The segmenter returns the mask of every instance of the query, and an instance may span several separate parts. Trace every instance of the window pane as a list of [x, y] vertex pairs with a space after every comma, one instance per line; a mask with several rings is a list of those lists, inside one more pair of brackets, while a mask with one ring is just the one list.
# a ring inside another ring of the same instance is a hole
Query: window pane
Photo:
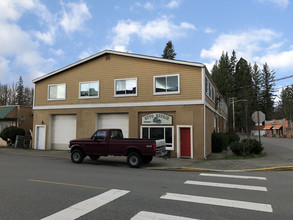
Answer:
[[159, 139], [164, 139], [164, 128], [150, 128], [150, 138]]
[[142, 138], [147, 139], [149, 138], [148, 133], [148, 128], [142, 128]]
[[136, 79], [128, 79], [130, 80], [126, 80], [126, 94], [136, 94]]
[[92, 82], [91, 84], [90, 82], [89, 89], [89, 96], [98, 96], [99, 83], [97, 82]]
[[165, 128], [165, 139], [166, 143], [170, 143], [169, 144], [171, 143], [172, 145], [172, 128]]
[[171, 92], [178, 91], [178, 76], [171, 76], [167, 77], [167, 92]]
[[155, 78], [155, 92], [166, 92], [166, 78], [164, 77], [158, 77], [160, 78]]
[[88, 90], [89, 92], [89, 84], [87, 83], [82, 83], [80, 84], [80, 88], [81, 92], [80, 90], [80, 96], [88, 96], [89, 94]]
[[57, 99], [65, 99], [65, 85], [57, 85]]
[[116, 94], [125, 94], [126, 86], [126, 81], [124, 80], [117, 80], [116, 83]]
[[57, 99], [57, 86], [50, 86], [49, 89], [49, 99]]

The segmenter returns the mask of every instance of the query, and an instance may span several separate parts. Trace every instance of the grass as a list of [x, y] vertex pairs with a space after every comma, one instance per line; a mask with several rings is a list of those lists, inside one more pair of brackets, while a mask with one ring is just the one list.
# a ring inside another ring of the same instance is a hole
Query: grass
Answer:
[[263, 153], [256, 155], [248, 156], [244, 157], [235, 155], [231, 155], [220, 158], [213, 158], [207, 159], [207, 161], [212, 160], [235, 160], [244, 159], [248, 159], [259, 158], [267, 156], [267, 153], [263, 152], [265, 153]]

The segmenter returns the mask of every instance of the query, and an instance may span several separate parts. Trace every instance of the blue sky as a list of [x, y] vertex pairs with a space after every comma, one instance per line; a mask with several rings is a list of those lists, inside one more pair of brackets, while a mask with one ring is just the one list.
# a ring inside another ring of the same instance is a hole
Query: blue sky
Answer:
[[[270, 68], [276, 72], [276, 79], [287, 76], [293, 75], [293, 6], [290, 0], [152, 0], [141, 1], [137, 0], [78, 0], [74, 1], [62, 0], [0, 0], [0, 72], [1, 76], [0, 83], [7, 84], [18, 81], [19, 76], [23, 77], [25, 86], [33, 86], [31, 80], [106, 49], [110, 49], [160, 57], [167, 41], [172, 40], [178, 59], [204, 63], [210, 70], [215, 61], [220, 58], [222, 51], [226, 51], [231, 55], [232, 50], [235, 49], [238, 60], [242, 57], [252, 63], [256, 62], [261, 65], [267, 61]], [[293, 81], [293, 77], [286, 80], [276, 81], [276, 87], [291, 85]]]

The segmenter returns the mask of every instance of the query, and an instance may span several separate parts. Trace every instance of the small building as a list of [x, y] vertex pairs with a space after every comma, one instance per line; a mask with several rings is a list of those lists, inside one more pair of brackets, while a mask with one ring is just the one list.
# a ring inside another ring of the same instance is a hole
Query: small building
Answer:
[[293, 124], [292, 120], [280, 119], [282, 120], [274, 120], [276, 119], [269, 121], [266, 120], [265, 122], [265, 126], [264, 128], [266, 136], [273, 137], [293, 137]]
[[227, 105], [223, 100], [205, 65], [200, 63], [165, 59], [161, 58], [115, 51], [106, 50], [33, 80], [35, 84], [34, 111], [34, 127], [33, 148], [47, 150], [53, 149], [66, 150], [70, 139], [88, 137], [92, 135], [97, 128], [122, 128], [125, 137], [136, 138], [164, 138], [167, 144], [167, 149], [171, 151], [171, 155], [176, 157], [197, 158], [204, 158], [211, 153], [211, 136], [213, 131], [227, 132]]
[[[29, 134], [33, 127], [33, 116], [32, 107], [30, 106], [13, 105], [11, 106], [0, 106], [0, 132], [5, 128], [7, 127], [14, 126], [22, 128], [25, 130], [26, 134]], [[1, 146], [6, 145], [6, 142], [4, 141], [0, 138], [0, 144]]]

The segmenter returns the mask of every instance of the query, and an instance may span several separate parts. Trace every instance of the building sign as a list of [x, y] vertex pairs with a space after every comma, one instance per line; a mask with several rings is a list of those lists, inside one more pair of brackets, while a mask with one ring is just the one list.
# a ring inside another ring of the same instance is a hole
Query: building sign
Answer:
[[173, 117], [162, 113], [153, 113], [142, 117], [142, 125], [172, 125]]

